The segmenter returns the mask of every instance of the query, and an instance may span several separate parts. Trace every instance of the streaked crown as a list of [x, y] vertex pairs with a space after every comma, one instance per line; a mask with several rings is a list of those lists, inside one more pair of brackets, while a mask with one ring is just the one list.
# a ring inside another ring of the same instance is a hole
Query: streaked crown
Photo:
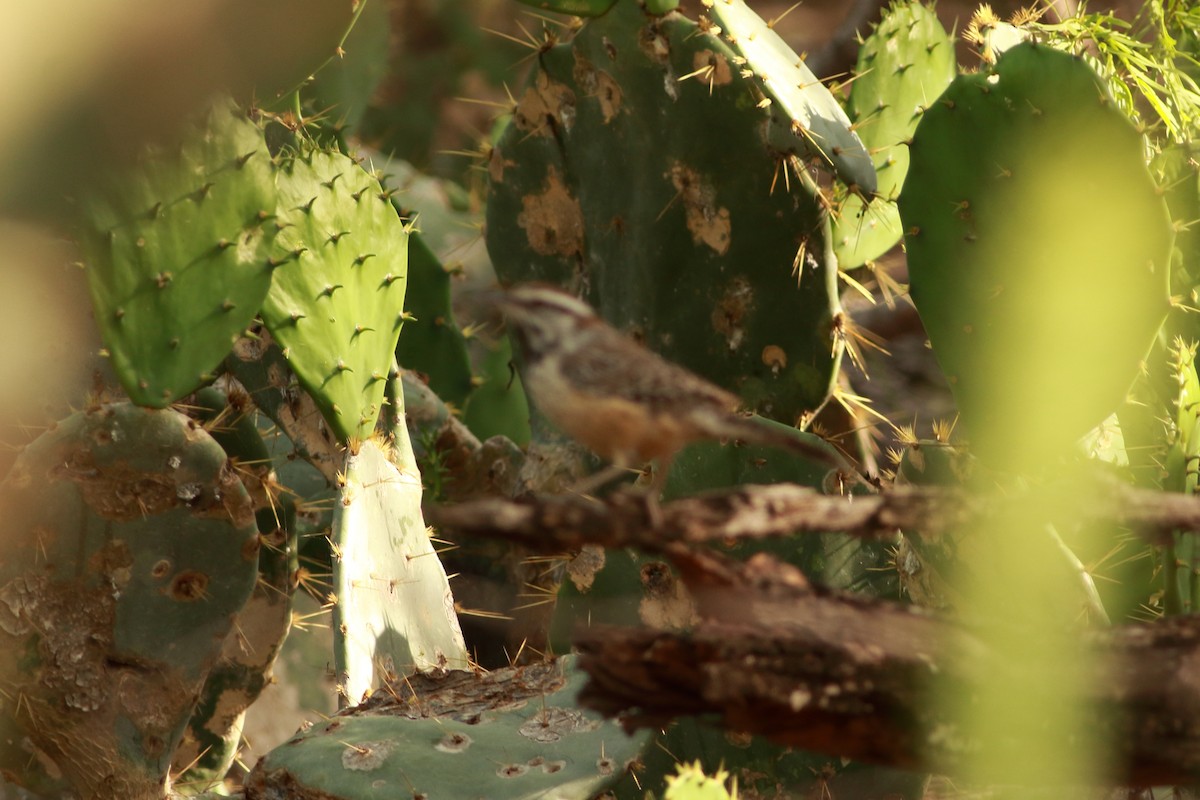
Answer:
[[537, 283], [526, 283], [517, 285], [499, 294], [495, 300], [496, 305], [508, 321], [527, 359], [536, 358], [563, 338], [564, 334], [597, 318], [593, 309], [581, 300], [568, 293], [550, 285]]

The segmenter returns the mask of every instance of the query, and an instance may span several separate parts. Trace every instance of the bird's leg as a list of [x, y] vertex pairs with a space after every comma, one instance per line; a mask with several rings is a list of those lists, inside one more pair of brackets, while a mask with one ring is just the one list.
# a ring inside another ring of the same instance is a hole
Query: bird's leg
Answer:
[[656, 461], [654, 467], [654, 475], [646, 493], [647, 510], [650, 524], [652, 528], [659, 528], [663, 521], [662, 511], [660, 502], [661, 496], [666, 484], [673, 459], [673, 454], [660, 456]]
[[673, 460], [673, 454], [660, 456], [654, 463], [654, 471], [653, 478], [649, 487], [649, 493], [657, 499], [660, 498], [662, 493], [665, 488]]
[[[663, 520], [660, 503], [660, 497], [666, 482], [672, 459], [669, 455], [656, 460], [652, 481], [647, 486], [630, 489], [644, 496], [649, 522], [652, 528], [659, 526]], [[631, 471], [628, 459], [618, 455], [610, 465], [592, 475], [586, 477], [569, 488], [569, 492], [583, 495], [590, 495], [612, 481], [624, 476]]]
[[630, 470], [623, 459], [618, 459], [603, 469], [582, 479], [569, 487], [568, 491], [575, 494], [586, 495], [592, 494], [607, 484], [627, 474]]

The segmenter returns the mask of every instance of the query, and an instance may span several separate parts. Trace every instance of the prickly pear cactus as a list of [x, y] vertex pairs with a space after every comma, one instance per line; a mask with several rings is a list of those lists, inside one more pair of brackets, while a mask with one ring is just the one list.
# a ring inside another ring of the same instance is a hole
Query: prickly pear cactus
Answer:
[[388, 372], [400, 331], [407, 275], [407, 230], [378, 181], [356, 163], [340, 153], [311, 150], [293, 155], [278, 171], [279, 205], [276, 259], [281, 262], [260, 313], [301, 382], [320, 407], [330, 427], [342, 442], [369, 436], [378, 416]]
[[[1183, 296], [1186, 307], [1194, 307], [1200, 300], [1200, 231], [1192, 223], [1200, 217], [1200, 164], [1196, 145], [1190, 142], [1181, 144], [1176, 143], [1165, 146], [1151, 163], [1152, 172], [1166, 200], [1175, 230], [1175, 235], [1171, 274], [1172, 293]], [[1192, 314], [1182, 310], [1172, 314], [1168, 328], [1172, 334], [1200, 340], [1200, 327]]]
[[173, 757], [173, 774], [193, 788], [222, 782], [238, 753], [246, 711], [271, 680], [271, 669], [291, 627], [293, 580], [298, 564], [296, 517], [292, 486], [283, 491], [277, 480], [270, 453], [259, 432], [256, 409], [244, 402], [246, 395], [230, 397], [211, 387], [196, 393], [188, 411], [199, 416], [206, 429], [228, 454], [230, 467], [239, 475], [258, 511], [255, 520], [260, 533], [258, 576], [251, 596], [237, 613], [236, 622], [226, 638], [219, 660], [209, 672], [183, 738]]
[[450, 276], [422, 236], [414, 233], [409, 240], [409, 273], [412, 285], [407, 297], [408, 309], [414, 318], [408, 322], [397, 346], [396, 357], [403, 368], [421, 373], [439, 397], [461, 409], [465, 404], [473, 387], [470, 361], [463, 332], [456, 324], [451, 303], [451, 285]]
[[269, 288], [275, 263], [271, 256], [275, 194], [270, 157], [261, 131], [227, 99], [214, 105], [203, 122], [190, 131], [177, 151], [148, 150], [137, 167], [81, 200], [83, 246], [95, 312], [114, 370], [131, 399], [144, 406], [163, 407], [207, 382], [236, 337], [257, 312]]
[[173, 759], [173, 773], [190, 785], [212, 785], [222, 781], [238, 756], [246, 712], [273, 680], [272, 669], [291, 628], [293, 608], [294, 577], [298, 566], [294, 504], [287, 502], [277, 509], [260, 511], [255, 517], [262, 532], [258, 578], [251, 596], [237, 614], [234, 627], [226, 637], [220, 657], [208, 674], [185, 733]]
[[335, 662], [342, 696], [352, 705], [380, 686], [384, 678], [434, 669], [463, 669], [469, 662], [446, 574], [435, 552], [421, 514], [421, 483], [403, 423], [396, 426], [399, 467], [389, 459], [389, 451], [372, 439], [363, 441], [357, 451], [348, 453], [335, 508], [332, 542], [334, 553], [334, 595]]
[[750, 73], [772, 109], [771, 122], [772, 143], [782, 151], [802, 154], [830, 167], [844, 183], [858, 193], [869, 196], [877, 191], [877, 180], [870, 156], [838, 101], [777, 32], [742, 0], [704, 0], [704, 4], [718, 25], [717, 30], [736, 52], [745, 71]]
[[718, 769], [712, 776], [706, 775], [699, 761], [692, 764], [678, 764], [678, 774], [666, 777], [667, 789], [663, 796], [665, 800], [734, 800], [737, 795], [737, 784], [736, 779], [732, 781], [733, 795], [727, 785], [730, 780], [729, 774], [723, 769]]
[[878, 258], [899, 241], [902, 235], [899, 213], [895, 203], [908, 169], [908, 143], [924, 110], [938, 98], [956, 74], [954, 45], [932, 9], [917, 1], [894, 3], [860, 49], [847, 107], [857, 133], [871, 156], [878, 179], [877, 196], [868, 203], [859, 195], [843, 191], [834, 216], [834, 240], [840, 268], [849, 269]]
[[[1163, 461], [1163, 490], [1196, 495], [1198, 468], [1200, 464], [1200, 384], [1196, 369], [1196, 343], [1177, 340], [1172, 349], [1172, 370], [1177, 382], [1172, 432]], [[1200, 544], [1193, 533], [1175, 532], [1162, 549], [1163, 610], [1168, 615], [1191, 613], [1200, 605]]]
[[911, 144], [909, 172], [899, 203], [905, 230], [912, 294], [937, 357], [951, 383], [969, 439], [980, 455], [1005, 466], [1040, 464], [1069, 449], [1076, 439], [1111, 413], [1123, 399], [1167, 310], [1167, 268], [1172, 233], [1165, 207], [1145, 166], [1141, 136], [1111, 102], [1091, 68], [1082, 59], [1041, 46], [1023, 43], [1003, 54], [993, 70], [959, 77], [923, 117]]
[[789, 423], [825, 399], [835, 367], [830, 333], [834, 286], [823, 275], [806, 275], [823, 251], [817, 233], [823, 213], [811, 187], [784, 176], [785, 164], [770, 154], [765, 131], [768, 113], [755, 105], [753, 85], [741, 75], [739, 56], [719, 38], [679, 14], [647, 15], [633, 2], [620, 2], [602, 17], [588, 20], [571, 41], [545, 50], [518, 101], [513, 120], [494, 147], [491, 159], [486, 242], [498, 275], [506, 283], [540, 279], [576, 290], [612, 323], [643, 339], [651, 348], [722, 385], [738, 391], [749, 408]]
[[479, 674], [465, 672], [420, 676], [390, 685], [388, 692], [378, 692], [368, 703], [308, 729], [265, 756], [246, 780], [246, 799], [259, 800], [283, 795], [298, 800], [355, 800], [379, 797], [485, 797], [494, 800], [523, 800], [596, 797], [622, 777], [648, 741], [645, 732], [627, 736], [616, 723], [579, 707], [577, 697], [587, 675], [575, 671], [570, 657], [558, 661]]
[[294, 454], [308, 462], [321, 472], [331, 486], [343, 459], [338, 441], [313, 398], [303, 390], [281, 349], [262, 325], [256, 325], [237, 341], [222, 368], [245, 388], [255, 406], [274, 422], [285, 433], [290, 447], [288, 457]]
[[55, 761], [82, 797], [161, 799], [168, 784], [171, 759], [208, 671], [216, 660], [236, 614], [249, 597], [257, 575], [259, 541], [250, 497], [227, 465], [226, 454], [197, 423], [171, 410], [146, 410], [125, 403], [93, 408], [65, 420], [28, 447], [0, 488], [10, 533], [0, 565], [0, 673], [8, 690], [20, 703], [16, 719], [33, 743]]

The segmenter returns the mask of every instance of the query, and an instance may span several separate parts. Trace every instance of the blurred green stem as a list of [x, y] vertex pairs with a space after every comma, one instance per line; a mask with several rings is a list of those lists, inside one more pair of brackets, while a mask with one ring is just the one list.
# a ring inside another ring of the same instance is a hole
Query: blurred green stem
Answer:
[[1086, 608], [1095, 619], [1101, 621], [1106, 625], [1111, 624], [1111, 620], [1105, 608], [1094, 581], [1086, 566], [1082, 563], [1078, 557], [1062, 539], [1052, 524], [1046, 524], [1045, 528], [1051, 539], [1063, 555], [1073, 570], [1077, 573], [1086, 601]]
[[1179, 533], [1173, 533], [1171, 542], [1162, 548], [1164, 593], [1163, 598], [1164, 615], [1169, 616], [1176, 616], [1182, 613], [1182, 601], [1178, 579], [1178, 561], [1175, 540]]

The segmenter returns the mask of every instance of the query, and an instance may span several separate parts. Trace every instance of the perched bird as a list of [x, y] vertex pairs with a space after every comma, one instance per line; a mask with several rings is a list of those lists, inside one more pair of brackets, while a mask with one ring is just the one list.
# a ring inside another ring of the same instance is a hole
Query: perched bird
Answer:
[[829, 465], [850, 477], [857, 473], [836, 453], [737, 413], [740, 398], [651, 352], [604, 322], [588, 305], [572, 295], [548, 285], [528, 283], [495, 293], [490, 299], [506, 319], [524, 358], [523, 384], [540, 411], [562, 431], [613, 464], [588, 482], [589, 491], [616, 477], [620, 471], [652, 461], [658, 464], [650, 494], [656, 498], [664, 483], [674, 456], [686, 445], [694, 441], [730, 439], [778, 447]]

